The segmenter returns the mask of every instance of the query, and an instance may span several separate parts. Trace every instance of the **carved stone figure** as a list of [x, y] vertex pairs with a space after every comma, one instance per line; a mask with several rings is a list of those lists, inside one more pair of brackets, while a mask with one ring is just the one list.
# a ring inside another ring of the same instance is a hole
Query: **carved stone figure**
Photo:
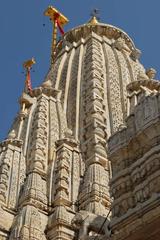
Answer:
[[89, 236], [89, 232], [92, 231], [96, 233], [101, 233], [105, 234], [106, 237], [110, 237], [111, 235], [111, 231], [109, 225], [110, 224], [109, 220], [102, 216], [98, 215], [96, 215], [92, 213], [85, 211], [81, 210], [80, 212], [76, 213], [76, 214], [72, 220], [72, 225], [79, 229], [79, 240], [83, 240], [88, 238], [86, 237]]
[[121, 37], [117, 39], [113, 44], [114, 47], [116, 48], [120, 51], [124, 49], [125, 50], [129, 52], [130, 52], [130, 50], [125, 43], [125, 39]]

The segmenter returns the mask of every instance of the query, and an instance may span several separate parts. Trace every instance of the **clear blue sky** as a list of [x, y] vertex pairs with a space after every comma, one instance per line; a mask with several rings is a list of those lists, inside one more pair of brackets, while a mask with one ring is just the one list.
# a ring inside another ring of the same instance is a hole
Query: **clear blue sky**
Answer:
[[[51, 38], [51, 25], [48, 19], [42, 15], [48, 5], [52, 5], [56, 7], [70, 19], [70, 23], [65, 28], [66, 31], [75, 26], [85, 23], [90, 17], [90, 13], [93, 8], [97, 8], [100, 10], [101, 22], [108, 23], [119, 27], [129, 34], [134, 41], [136, 45], [143, 52], [141, 61], [146, 68], [153, 67], [158, 70], [157, 79], [160, 77], [160, 63], [159, 59], [160, 49], [160, 0], [75, 0], [4, 0], [0, 0], [0, 79], [1, 83], [0, 104], [0, 139], [2, 140], [6, 136], [12, 122], [19, 108], [18, 99], [20, 96], [23, 88], [25, 76], [22, 73], [22, 65], [23, 61], [33, 56], [36, 58], [37, 63], [35, 67], [35, 73], [32, 74], [32, 78], [33, 86], [38, 86], [43, 80], [49, 66], [49, 62]], [[42, 27], [45, 21], [46, 26]]]

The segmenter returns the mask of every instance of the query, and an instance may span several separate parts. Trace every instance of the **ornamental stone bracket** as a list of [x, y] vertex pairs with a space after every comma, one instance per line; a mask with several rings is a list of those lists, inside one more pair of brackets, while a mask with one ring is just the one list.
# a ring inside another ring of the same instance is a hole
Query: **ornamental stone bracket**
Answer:
[[56, 99], [59, 100], [60, 100], [61, 95], [61, 91], [52, 87], [52, 85], [51, 80], [48, 79], [47, 81], [43, 82], [43, 85], [42, 83], [41, 87], [33, 89], [32, 94], [33, 97], [37, 97], [42, 94], [44, 94], [49, 97], [51, 97], [51, 96]]
[[29, 95], [24, 92], [23, 91], [22, 95], [19, 100], [20, 105], [23, 105], [25, 102], [26, 107], [28, 108], [33, 104], [35, 103], [35, 99]]
[[132, 82], [127, 85], [128, 96], [127, 110], [128, 108], [128, 115], [130, 115], [134, 110], [135, 106], [147, 96], [152, 96], [157, 95], [160, 90], [160, 82], [156, 80], [150, 79], [146, 79], [148, 80], [141, 80]]
[[22, 140], [16, 139], [7, 139], [5, 140], [0, 143], [0, 147], [5, 147], [9, 145], [10, 145], [20, 148], [22, 146], [23, 142]]

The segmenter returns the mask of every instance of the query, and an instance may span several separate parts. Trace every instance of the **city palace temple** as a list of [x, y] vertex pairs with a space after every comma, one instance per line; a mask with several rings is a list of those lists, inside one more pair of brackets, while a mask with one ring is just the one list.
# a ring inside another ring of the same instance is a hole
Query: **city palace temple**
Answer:
[[[45, 12], [53, 24], [53, 35], [50, 68], [43, 83], [37, 88], [31, 89], [30, 80], [30, 69], [35, 59], [28, 60], [23, 64], [26, 71], [26, 81], [25, 88], [19, 100], [20, 109], [5, 140], [0, 143], [0, 240], [160, 240], [160, 82], [155, 79], [156, 71], [152, 68], [146, 70], [139, 61], [141, 52], [135, 46], [132, 40], [123, 30], [107, 24], [99, 23], [95, 15], [86, 24], [72, 29], [64, 34], [63, 27], [69, 20], [54, 8], [50, 6]], [[56, 41], [58, 30], [62, 35], [61, 39]]]

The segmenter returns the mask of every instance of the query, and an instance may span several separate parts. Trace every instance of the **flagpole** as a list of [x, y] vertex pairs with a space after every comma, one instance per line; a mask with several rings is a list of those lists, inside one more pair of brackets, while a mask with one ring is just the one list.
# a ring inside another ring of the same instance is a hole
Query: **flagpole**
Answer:
[[25, 93], [30, 94], [32, 90], [31, 81], [30, 71], [32, 66], [32, 65], [36, 63], [34, 58], [33, 58], [31, 59], [30, 59], [26, 61], [23, 63], [23, 67], [25, 68], [26, 72], [26, 78], [25, 82], [24, 91]]
[[[32, 59], [28, 60], [23, 63], [23, 67], [25, 68], [26, 72], [26, 77], [24, 87], [24, 93], [28, 94], [31, 93], [31, 85], [30, 72], [32, 65], [36, 63], [33, 57]], [[20, 139], [22, 131], [23, 123], [24, 123], [24, 119], [26, 115], [27, 111], [26, 106], [26, 102], [23, 100], [21, 103], [21, 108], [19, 116], [19, 127], [17, 135], [17, 139]]]
[[57, 21], [53, 21], [53, 28], [52, 41], [52, 45], [51, 50], [52, 48], [51, 57], [51, 64], [53, 64], [55, 59], [56, 51], [57, 37]]
[[58, 10], [51, 6], [50, 6], [45, 10], [44, 15], [49, 17], [53, 25], [52, 39], [51, 54], [51, 64], [53, 64], [55, 60], [56, 54], [56, 50], [57, 40], [58, 30], [57, 32], [58, 28], [60, 32], [63, 36], [64, 32], [62, 28], [65, 24], [67, 24], [69, 20], [61, 13]]
[[28, 93], [30, 90], [28, 88], [28, 84], [30, 73], [30, 68], [28, 68], [30, 67], [26, 68], [26, 77], [24, 89], [24, 92]]

